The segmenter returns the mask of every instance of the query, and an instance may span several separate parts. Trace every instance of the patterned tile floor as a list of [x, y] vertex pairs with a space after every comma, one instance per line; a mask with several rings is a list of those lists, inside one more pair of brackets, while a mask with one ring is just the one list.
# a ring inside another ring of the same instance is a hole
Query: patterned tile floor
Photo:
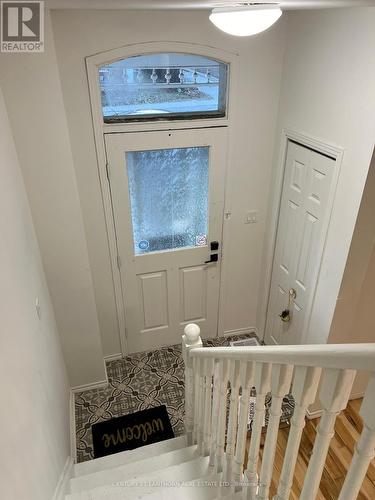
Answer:
[[[81, 462], [93, 459], [93, 452], [91, 426], [95, 423], [124, 415], [140, 410], [165, 404], [176, 436], [183, 434], [184, 400], [184, 370], [180, 344], [157, 350], [133, 354], [122, 359], [106, 362], [109, 385], [105, 388], [90, 390], [75, 394], [75, 406], [77, 461]], [[247, 335], [211, 339], [203, 341], [205, 346], [214, 346], [229, 345], [229, 341], [256, 335], [251, 334]], [[283, 407], [283, 420], [287, 420], [292, 416], [294, 406], [292, 398], [285, 397]], [[270, 407], [270, 396], [266, 402], [266, 407]]]

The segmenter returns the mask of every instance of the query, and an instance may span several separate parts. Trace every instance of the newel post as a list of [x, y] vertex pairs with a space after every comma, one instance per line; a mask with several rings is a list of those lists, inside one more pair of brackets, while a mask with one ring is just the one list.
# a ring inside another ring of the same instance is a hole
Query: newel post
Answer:
[[193, 444], [193, 428], [194, 422], [193, 415], [194, 407], [193, 403], [194, 399], [194, 381], [193, 360], [190, 354], [191, 350], [195, 348], [202, 347], [202, 341], [200, 337], [200, 327], [196, 324], [192, 323], [185, 326], [183, 335], [182, 336], [182, 356], [184, 361], [185, 369], [185, 415], [184, 419], [185, 433], [187, 437], [187, 445], [189, 446]]

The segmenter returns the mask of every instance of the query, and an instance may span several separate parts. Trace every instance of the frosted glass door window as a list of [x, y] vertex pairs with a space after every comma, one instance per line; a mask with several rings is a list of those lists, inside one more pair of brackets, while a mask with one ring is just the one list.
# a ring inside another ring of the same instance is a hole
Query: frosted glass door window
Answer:
[[169, 250], [185, 247], [203, 246], [207, 244], [208, 224], [208, 185], [209, 147], [195, 147], [126, 152], [126, 160], [133, 230], [134, 250], [136, 255], [152, 252]]

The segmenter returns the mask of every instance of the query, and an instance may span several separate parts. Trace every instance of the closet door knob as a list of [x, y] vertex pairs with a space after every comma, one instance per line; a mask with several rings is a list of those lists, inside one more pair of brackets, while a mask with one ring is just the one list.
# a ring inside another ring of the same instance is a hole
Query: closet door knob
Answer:
[[284, 309], [279, 315], [279, 316], [283, 322], [290, 322], [291, 318], [289, 309]]

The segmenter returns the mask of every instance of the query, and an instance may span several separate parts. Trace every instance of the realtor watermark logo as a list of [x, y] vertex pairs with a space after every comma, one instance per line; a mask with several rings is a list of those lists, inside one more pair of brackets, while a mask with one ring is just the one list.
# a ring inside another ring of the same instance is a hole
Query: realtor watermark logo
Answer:
[[25, 1], [21, 2], [15, 1], [1, 1], [1, 51], [12, 53], [39, 53], [44, 51], [44, 1]]

